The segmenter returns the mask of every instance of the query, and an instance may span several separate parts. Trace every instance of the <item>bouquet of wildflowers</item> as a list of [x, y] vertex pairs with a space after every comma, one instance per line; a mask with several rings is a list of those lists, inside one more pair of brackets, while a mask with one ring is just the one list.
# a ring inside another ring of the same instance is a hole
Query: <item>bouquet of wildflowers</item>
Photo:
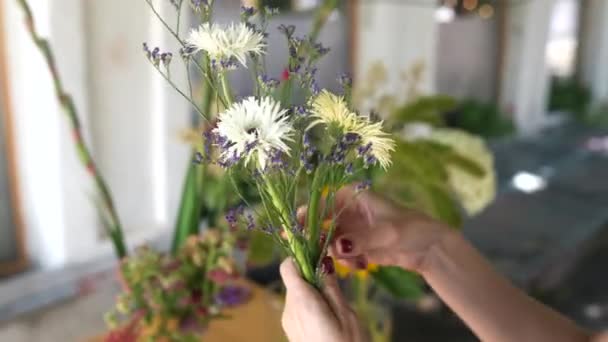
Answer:
[[106, 341], [132, 341], [146, 339], [159, 340], [163, 338], [173, 340], [195, 340], [210, 320], [221, 317], [222, 308], [240, 304], [248, 299], [249, 293], [247, 289], [233, 284], [238, 275], [232, 258], [233, 242], [233, 235], [217, 230], [207, 230], [200, 236], [191, 236], [175, 255], [160, 253], [148, 247], [140, 247], [134, 255], [124, 259], [121, 265], [121, 281], [125, 291], [119, 295], [114, 309], [106, 315], [106, 320], [113, 331], [107, 336]]
[[[319, 286], [325, 263], [332, 261], [325, 258], [338, 215], [335, 201], [337, 190], [356, 182], [358, 191], [369, 187], [369, 169], [377, 166], [386, 169], [390, 164], [394, 144], [389, 135], [382, 130], [382, 123], [353, 111], [350, 101], [351, 83], [347, 76], [340, 77], [343, 93], [339, 95], [320, 89], [315, 79], [316, 62], [330, 50], [313, 40], [316, 35], [297, 37], [293, 26], [280, 26], [277, 31], [286, 38], [289, 57], [285, 70], [279, 79], [266, 74], [265, 60], [268, 19], [277, 12], [266, 8], [242, 8], [241, 22], [221, 26], [210, 21], [214, 1], [189, 1], [195, 12], [200, 14], [201, 24], [191, 30], [188, 36], [182, 39], [176, 31], [174, 35], [182, 45], [180, 54], [187, 65], [193, 65], [212, 90], [223, 108], [210, 129], [204, 132], [204, 147], [197, 155], [196, 161], [219, 165], [232, 177], [257, 189], [261, 204], [251, 206], [243, 196], [243, 206], [231, 210], [226, 217], [231, 227], [243, 226], [250, 230], [259, 229], [270, 235], [276, 243], [295, 259], [303, 277], [311, 284]], [[195, 108], [204, 118], [208, 117], [184, 91], [180, 90], [171, 80], [169, 71], [171, 54], [143, 45], [148, 58], [159, 71]], [[240, 68], [248, 68], [252, 76], [253, 94], [237, 99], [229, 81], [229, 74]], [[302, 204], [308, 207], [305, 220], [301, 221], [296, 218], [296, 211]], [[304, 95], [305, 100], [299, 104], [294, 102], [295, 94]], [[315, 21], [321, 21], [329, 14], [321, 10]], [[234, 191], [240, 195], [240, 188], [235, 181]]]

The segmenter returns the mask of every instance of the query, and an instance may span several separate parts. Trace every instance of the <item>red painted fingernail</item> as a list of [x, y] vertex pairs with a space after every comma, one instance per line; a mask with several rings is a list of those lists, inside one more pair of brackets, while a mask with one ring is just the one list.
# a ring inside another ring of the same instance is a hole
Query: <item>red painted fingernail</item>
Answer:
[[353, 244], [351, 240], [345, 239], [341, 239], [340, 242], [341, 252], [345, 254], [348, 254], [352, 252], [353, 250]]
[[333, 260], [331, 257], [327, 256], [325, 256], [322, 260], [321, 264], [322, 270], [323, 273], [326, 274], [330, 275], [334, 273], [335, 271]]

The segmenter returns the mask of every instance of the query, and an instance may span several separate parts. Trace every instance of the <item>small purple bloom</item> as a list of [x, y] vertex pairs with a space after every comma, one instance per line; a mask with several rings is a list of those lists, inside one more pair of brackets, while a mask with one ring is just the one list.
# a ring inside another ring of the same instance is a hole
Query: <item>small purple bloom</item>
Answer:
[[369, 180], [364, 180], [363, 182], [359, 183], [356, 187], [356, 191], [359, 192], [367, 190], [371, 187], [371, 181]]
[[246, 18], [250, 17], [254, 14], [255, 10], [254, 7], [242, 6], [241, 7], [241, 14]]
[[252, 214], [250, 213], [248, 213], [247, 216], [247, 230], [250, 231], [254, 229], [255, 227], [255, 222]]
[[169, 52], [164, 52], [166, 53], [162, 53], [160, 58], [162, 62], [165, 67], [168, 67], [171, 62], [173, 55], [173, 54]]
[[349, 132], [345, 134], [342, 140], [347, 146], [351, 146], [357, 143], [358, 143], [361, 138], [362, 137], [358, 134], [353, 132]]
[[373, 144], [369, 143], [363, 146], [359, 146], [357, 150], [360, 157], [362, 157], [369, 153], [371, 149], [372, 145]]
[[226, 307], [231, 307], [239, 305], [244, 303], [250, 299], [251, 295], [250, 290], [244, 287], [240, 286], [226, 286], [220, 290], [215, 299], [218, 305]]
[[353, 175], [353, 165], [354, 164], [351, 163], [347, 164], [347, 165], [345, 169], [345, 173], [348, 175]]
[[346, 73], [339, 74], [338, 81], [343, 88], [348, 88], [352, 87], [352, 79], [350, 75]]
[[203, 156], [200, 152], [196, 152], [193, 159], [193, 163], [197, 164], [201, 164], [203, 160]]
[[278, 26], [278, 30], [282, 33], [288, 37], [286, 38], [291, 38], [295, 30], [295, 26], [293, 25], [287, 25], [280, 24], [282, 25]]
[[276, 230], [273, 226], [269, 225], [266, 225], [262, 227], [262, 231], [267, 234], [272, 235]]

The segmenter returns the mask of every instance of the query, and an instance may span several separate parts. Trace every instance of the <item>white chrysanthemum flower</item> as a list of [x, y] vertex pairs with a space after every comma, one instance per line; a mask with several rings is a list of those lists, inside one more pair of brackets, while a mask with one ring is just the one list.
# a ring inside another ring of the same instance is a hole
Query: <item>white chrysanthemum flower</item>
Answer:
[[216, 24], [203, 23], [200, 27], [191, 30], [189, 37], [186, 40], [187, 45], [195, 52], [203, 50], [209, 53], [210, 57], [219, 61], [227, 61], [233, 58], [237, 60], [245, 67], [247, 53], [262, 54], [265, 46], [262, 33], [256, 32], [243, 23], [236, 24], [232, 23], [226, 27], [222, 27]]
[[227, 140], [226, 148], [222, 153], [222, 158], [230, 158], [234, 156], [244, 156], [246, 165], [250, 162], [253, 155], [257, 156], [258, 165], [261, 170], [265, 169], [268, 160], [273, 152], [279, 151], [287, 154], [291, 151], [285, 142], [292, 141], [293, 126], [285, 114], [287, 110], [281, 110], [280, 104], [269, 97], [258, 99], [254, 97], [249, 97], [240, 103], [236, 103], [219, 115], [218, 123], [214, 133]]
[[441, 143], [450, 147], [456, 152], [478, 164], [485, 172], [484, 176], [480, 178], [470, 174], [460, 168], [453, 166], [448, 167], [449, 182], [456, 195], [469, 215], [474, 215], [480, 212], [493, 201], [496, 195], [496, 178], [494, 168], [494, 160], [492, 154], [482, 139], [478, 137], [460, 130], [441, 128], [433, 130], [428, 139]]
[[394, 149], [395, 144], [390, 135], [382, 130], [382, 122], [372, 123], [368, 118], [359, 116], [355, 113], [350, 111], [344, 99], [331, 93], [324, 89], [313, 101], [311, 113], [314, 120], [309, 127], [310, 128], [319, 124], [323, 124], [327, 126], [334, 126], [340, 128], [344, 134], [349, 133], [357, 133], [361, 138], [361, 143], [363, 146], [371, 144], [371, 153], [377, 160], [381, 166], [385, 169], [389, 167], [391, 163], [391, 153]]

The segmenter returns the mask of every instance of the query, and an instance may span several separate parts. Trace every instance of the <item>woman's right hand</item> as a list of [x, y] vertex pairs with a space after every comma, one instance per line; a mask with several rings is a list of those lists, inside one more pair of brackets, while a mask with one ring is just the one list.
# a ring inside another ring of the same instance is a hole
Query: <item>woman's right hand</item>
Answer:
[[426, 258], [434, 246], [440, 246], [439, 242], [448, 237], [458, 235], [447, 226], [419, 212], [399, 206], [368, 191], [357, 194], [352, 187], [342, 189], [338, 192], [336, 202], [337, 207], [341, 212], [337, 220], [337, 225], [330, 251], [332, 255], [343, 263], [356, 268], [363, 268], [369, 263], [397, 266], [420, 273], [424, 272]]

